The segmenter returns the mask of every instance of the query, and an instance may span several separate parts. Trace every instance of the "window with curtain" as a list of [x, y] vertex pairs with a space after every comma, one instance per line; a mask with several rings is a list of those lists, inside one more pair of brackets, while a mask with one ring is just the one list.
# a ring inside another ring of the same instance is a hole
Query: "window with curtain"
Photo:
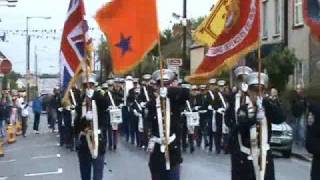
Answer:
[[268, 36], [268, 23], [267, 25], [268, 20], [266, 19], [268, 19], [267, 14], [268, 16], [267, 9], [267, 0], [264, 0], [263, 3], [263, 38], [267, 38]]
[[304, 24], [303, 21], [303, 4], [302, 0], [294, 0], [294, 26], [300, 26]]
[[279, 35], [281, 30], [281, 12], [280, 12], [281, 10], [280, 5], [281, 7], [280, 0], [274, 0], [274, 8], [275, 12], [274, 14], [275, 20], [275, 24], [274, 28], [275, 27], [274, 31], [275, 35]]

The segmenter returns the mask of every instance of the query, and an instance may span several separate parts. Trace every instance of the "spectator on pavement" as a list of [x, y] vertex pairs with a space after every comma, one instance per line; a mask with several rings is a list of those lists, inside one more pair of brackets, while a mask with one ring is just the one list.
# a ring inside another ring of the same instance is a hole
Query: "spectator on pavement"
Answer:
[[294, 96], [291, 105], [292, 105], [291, 108], [292, 113], [295, 119], [294, 124], [295, 124], [294, 131], [294, 139], [296, 143], [297, 144], [303, 146], [304, 146], [305, 140], [305, 130], [306, 126], [305, 126], [306, 106], [306, 100], [304, 94], [303, 87], [299, 84], [300, 85], [297, 85], [295, 93], [294, 91]]
[[24, 102], [22, 102], [21, 107], [21, 112], [22, 128], [22, 133], [23, 137], [26, 137], [27, 126], [27, 122], [29, 117], [29, 107], [28, 103]]
[[33, 102], [32, 107], [34, 115], [34, 122], [33, 127], [34, 133], [39, 134], [39, 129], [40, 117], [42, 109], [42, 103], [39, 97], [36, 97]]
[[8, 97], [5, 95], [3, 95], [0, 102], [0, 137], [5, 137], [6, 135], [6, 129], [5, 125], [9, 118], [10, 110], [9, 102], [8, 101]]
[[320, 102], [310, 101], [308, 101], [308, 108], [309, 112], [307, 118], [307, 124], [306, 145], [306, 149], [307, 149], [309, 153], [313, 154], [313, 158], [311, 172], [311, 180], [318, 180], [320, 176]]

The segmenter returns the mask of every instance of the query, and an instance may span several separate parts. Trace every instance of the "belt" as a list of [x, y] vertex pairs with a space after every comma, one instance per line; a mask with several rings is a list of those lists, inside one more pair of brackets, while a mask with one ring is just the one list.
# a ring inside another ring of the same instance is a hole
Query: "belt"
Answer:
[[[161, 139], [161, 138], [155, 136], [151, 139], [153, 139], [155, 143], [162, 145], [164, 144], [164, 138]], [[171, 144], [176, 138], [176, 136], [174, 133], [173, 135], [169, 137], [168, 141], [170, 141], [167, 143]]]
[[199, 110], [199, 113], [207, 113], [207, 110]]

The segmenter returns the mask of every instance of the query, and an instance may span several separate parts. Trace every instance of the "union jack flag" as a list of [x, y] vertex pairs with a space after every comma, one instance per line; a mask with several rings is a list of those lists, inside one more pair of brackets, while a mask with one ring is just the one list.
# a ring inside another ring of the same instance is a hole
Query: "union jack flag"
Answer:
[[311, 33], [319, 40], [320, 40], [320, 0], [304, 0], [304, 18], [305, 22], [310, 28]]
[[70, 3], [67, 14], [67, 18], [65, 22], [62, 36], [60, 52], [60, 81], [62, 89], [65, 93], [70, 86], [70, 83], [73, 77], [74, 78], [80, 73], [83, 66], [87, 65], [86, 61], [87, 55], [87, 50], [88, 44], [92, 42], [88, 35], [88, 25], [85, 19], [85, 10], [83, 0], [70, 0]]

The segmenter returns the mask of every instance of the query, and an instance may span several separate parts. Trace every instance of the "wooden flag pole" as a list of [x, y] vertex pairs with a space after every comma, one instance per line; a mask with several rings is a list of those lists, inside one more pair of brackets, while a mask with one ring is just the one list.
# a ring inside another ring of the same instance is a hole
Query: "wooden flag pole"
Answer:
[[259, 92], [259, 96], [262, 97], [262, 89], [260, 84], [261, 82], [262, 65], [261, 52], [261, 42], [259, 39], [258, 52], [258, 76]]
[[[169, 140], [167, 134], [167, 115], [168, 115], [166, 111], [166, 101], [167, 101], [166, 97], [162, 98], [160, 95], [161, 111], [163, 115], [162, 118], [163, 127], [164, 141], [165, 149], [165, 153], [166, 169], [169, 170], [170, 170], [170, 163], [169, 146]], [[163, 60], [161, 52], [161, 47], [160, 38], [159, 40], [158, 46], [160, 69], [160, 88], [164, 88], [163, 71]], [[169, 162], [169, 167], [168, 165]]]

